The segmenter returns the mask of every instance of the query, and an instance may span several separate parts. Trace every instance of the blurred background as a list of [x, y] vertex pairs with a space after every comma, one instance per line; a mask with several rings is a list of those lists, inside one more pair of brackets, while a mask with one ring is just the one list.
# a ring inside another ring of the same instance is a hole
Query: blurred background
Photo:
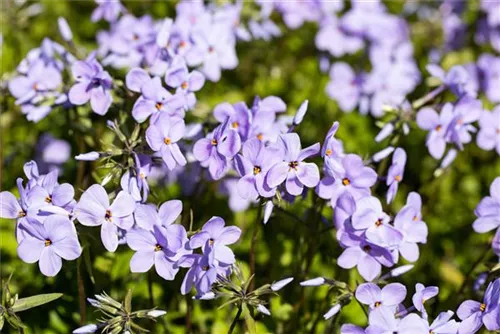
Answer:
[[[0, 275], [3, 280], [13, 273], [11, 290], [22, 297], [41, 293], [60, 292], [65, 295], [57, 301], [19, 314], [29, 328], [26, 333], [68, 333], [79, 326], [78, 271], [87, 296], [105, 291], [119, 300], [123, 299], [128, 288], [133, 288], [133, 305], [135, 309], [157, 306], [169, 313], [155, 324], [142, 324], [155, 333], [225, 333], [236, 312], [231, 306], [219, 310], [220, 301], [194, 301], [179, 294], [182, 273], [173, 281], [165, 281], [152, 272], [148, 274], [131, 274], [128, 263], [134, 252], [123, 246], [115, 253], [105, 252], [96, 230], [89, 230], [90, 253], [77, 261], [64, 262], [62, 271], [52, 279], [40, 274], [37, 264], [25, 264], [17, 256], [13, 220], [0, 220]], [[311, 224], [301, 224], [286, 215], [275, 213], [267, 225], [256, 224], [256, 208], [235, 214], [229, 209], [226, 196], [214, 195], [217, 186], [214, 182], [199, 198], [184, 196], [177, 184], [158, 187], [156, 203], [176, 198], [184, 202], [183, 220], [193, 210], [195, 227], [199, 227], [212, 216], [217, 215], [242, 228], [242, 238], [233, 248], [241, 267], [248, 273], [249, 253], [253, 228], [258, 225], [256, 249], [256, 287], [292, 275], [296, 280], [270, 303], [271, 317], [257, 316], [258, 333], [331, 332], [342, 323], [366, 324], [366, 317], [355, 302], [347, 306], [333, 324], [321, 318], [333, 302], [327, 288], [301, 288], [297, 283], [306, 278], [302, 254], [314, 252], [307, 278], [322, 276], [350, 282], [353, 286], [362, 280], [355, 271], [340, 270], [335, 261], [341, 252], [335, 237], [335, 231], [326, 224], [316, 234], [311, 245]], [[470, 280], [466, 282], [464, 293], [458, 293], [474, 263], [485, 254], [493, 234], [475, 234], [470, 226], [475, 218], [473, 211], [481, 198], [489, 194], [489, 185], [500, 172], [500, 161], [496, 152], [480, 150], [474, 143], [467, 145], [450, 168], [437, 179], [432, 174], [439, 164], [426, 152], [424, 132], [413, 127], [409, 136], [402, 138], [400, 145], [407, 151], [408, 161], [404, 179], [396, 200], [387, 209], [392, 215], [405, 204], [407, 192], [418, 191], [423, 199], [423, 218], [429, 226], [428, 244], [420, 246], [421, 256], [411, 272], [398, 279], [408, 287], [408, 295], [412, 296], [416, 282], [440, 287], [440, 295], [429, 308], [432, 317], [445, 310], [455, 310], [463, 299], [473, 297]], [[280, 23], [283, 35], [268, 42], [260, 40], [237, 44], [239, 66], [234, 70], [224, 71], [218, 83], [207, 82], [198, 95], [198, 107], [190, 118], [201, 119], [208, 116], [214, 106], [223, 101], [252, 103], [254, 96], [278, 95], [287, 103], [289, 114], [293, 114], [303, 100], [309, 99], [309, 112], [297, 131], [302, 136], [303, 146], [322, 141], [333, 121], [341, 122], [337, 137], [344, 141], [345, 151], [368, 157], [385, 146], [372, 140], [379, 130], [374, 119], [355, 112], [346, 114], [324, 93], [329, 74], [321, 72], [314, 40], [318, 25], [309, 22], [297, 30], [290, 30]], [[62, 43], [57, 27], [57, 17], [64, 16], [72, 29], [76, 45], [89, 51], [96, 49], [95, 32], [108, 27], [105, 23], [93, 24], [89, 18], [96, 4], [92, 1], [22, 1], [2, 0], [0, 22], [2, 31], [1, 76], [0, 161], [1, 189], [17, 193], [15, 179], [23, 176], [22, 165], [31, 159], [41, 159], [37, 145], [43, 133], [70, 143], [72, 156], [97, 148], [114, 139], [106, 134], [104, 121], [95, 116], [95, 132], [84, 138], [73, 130], [63, 109], [57, 109], [38, 124], [27, 121], [6, 89], [6, 82], [29, 50], [40, 45], [45, 36]], [[440, 20], [423, 19], [414, 13], [405, 15], [410, 25], [415, 56], [424, 79], [409, 99], [414, 100], [427, 92], [424, 67], [428, 62], [429, 52], [443, 41]], [[175, 1], [121, 1], [134, 16], [149, 14], [156, 19], [175, 16]], [[447, 53], [441, 62], [445, 68], [475, 60], [483, 50], [472, 43], [459, 51]], [[78, 164], [73, 158], [63, 165], [60, 182], [75, 182]], [[86, 163], [84, 181], [76, 196], [94, 182], [93, 175], [102, 175], [97, 163]], [[313, 205], [311, 196], [285, 208], [304, 218]], [[491, 250], [470, 275], [472, 279], [498, 262]], [[479, 14], [477, 1], [468, 1], [463, 17], [465, 22], [473, 23]], [[432, 11], [438, 11], [441, 3], [412, 1], [413, 5]], [[404, 2], [387, 1], [388, 10], [398, 14], [404, 10]], [[94, 321], [97, 314], [86, 304], [86, 323]], [[125, 72], [110, 70], [112, 77], [124, 77]], [[382, 185], [375, 190], [384, 199], [386, 187]], [[322, 215], [331, 221], [331, 209], [325, 208]], [[343, 58], [352, 65], [358, 61], [355, 56]], [[152, 297], [148, 291], [148, 279], [152, 285]]]

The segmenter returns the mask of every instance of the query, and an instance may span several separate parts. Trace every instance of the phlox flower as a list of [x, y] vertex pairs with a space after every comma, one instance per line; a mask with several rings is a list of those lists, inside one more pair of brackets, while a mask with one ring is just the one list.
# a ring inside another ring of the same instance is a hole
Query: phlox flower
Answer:
[[389, 168], [386, 183], [389, 187], [387, 194], [387, 204], [391, 203], [395, 197], [397, 193], [399, 183], [402, 181], [405, 167], [407, 158], [406, 152], [401, 148], [397, 148], [394, 152], [391, 166]]
[[381, 290], [375, 283], [363, 283], [357, 287], [355, 295], [357, 300], [365, 305], [369, 305], [370, 309], [374, 309], [380, 307], [385, 307], [389, 308], [394, 312], [401, 302], [403, 302], [406, 296], [407, 290], [405, 286], [399, 283], [391, 283], [385, 286]]

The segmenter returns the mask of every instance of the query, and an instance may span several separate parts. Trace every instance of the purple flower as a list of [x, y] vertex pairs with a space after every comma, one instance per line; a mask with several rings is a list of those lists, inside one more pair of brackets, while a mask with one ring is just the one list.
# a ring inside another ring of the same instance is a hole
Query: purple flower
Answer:
[[338, 258], [337, 263], [341, 268], [350, 269], [357, 266], [358, 271], [363, 278], [368, 281], [371, 281], [380, 275], [382, 265], [389, 267], [394, 265], [394, 260], [390, 252], [386, 249], [364, 240], [360, 237], [352, 236], [348, 239], [343, 239], [343, 242], [347, 248], [343, 252]]
[[435, 110], [429, 107], [423, 107], [418, 113], [416, 119], [418, 126], [422, 129], [429, 131], [426, 141], [426, 145], [432, 157], [439, 160], [443, 155], [446, 147], [447, 137], [447, 129], [453, 118], [453, 105], [450, 103], [446, 103], [443, 107], [439, 115]]
[[281, 152], [282, 161], [277, 163], [269, 169], [266, 179], [268, 187], [272, 188], [276, 187], [286, 181], [286, 189], [289, 194], [296, 196], [302, 193], [304, 185], [310, 188], [314, 187], [318, 184], [320, 176], [318, 167], [313, 163], [306, 163], [303, 160], [311, 156], [318, 154], [320, 150], [320, 144], [317, 143], [302, 150], [299, 136], [295, 133], [288, 134], [280, 135], [276, 144], [277, 149]]
[[230, 165], [230, 160], [237, 154], [241, 147], [241, 139], [239, 135], [235, 130], [229, 129], [229, 120], [227, 120], [216, 128], [215, 128], [213, 132], [206, 137], [201, 139], [196, 142], [193, 148], [193, 153], [195, 158], [200, 161], [203, 167], [208, 167], [211, 177], [217, 180], [223, 177]]
[[201, 64], [201, 72], [205, 75], [208, 80], [215, 82], [219, 81], [222, 69], [234, 69], [238, 64], [238, 59], [236, 53], [233, 37], [225, 24], [217, 23], [212, 24], [208, 22], [198, 29], [192, 34], [191, 38], [195, 43], [185, 55], [186, 62], [190, 66], [197, 66]]
[[216, 280], [218, 275], [227, 276], [230, 270], [230, 266], [220, 266], [218, 262], [214, 257], [214, 253], [210, 245], [206, 249], [204, 254], [192, 254], [183, 256], [177, 264], [181, 267], [189, 268], [181, 285], [181, 293], [184, 295], [190, 292], [193, 286], [196, 288], [198, 297], [210, 291], [212, 285]]
[[325, 166], [326, 176], [321, 180], [316, 189], [317, 194], [322, 198], [331, 200], [332, 207], [335, 207], [337, 200], [343, 193], [348, 192], [357, 200], [363, 197], [370, 195], [370, 187], [374, 185], [377, 179], [377, 174], [372, 168], [364, 166], [362, 159], [358, 155], [352, 154], [347, 154], [338, 162], [331, 159], [326, 160]]
[[214, 117], [221, 123], [228, 121], [230, 128], [238, 132], [242, 140], [245, 141], [248, 137], [250, 126], [253, 125], [253, 122], [259, 122], [259, 119], [251, 119], [253, 118], [251, 113], [247, 106], [244, 102], [239, 102], [233, 105], [226, 102], [219, 104], [214, 108], [213, 113]]
[[380, 307], [387, 307], [394, 311], [395, 311], [399, 304], [403, 302], [407, 294], [407, 290], [405, 286], [399, 283], [392, 283], [387, 285], [381, 289], [374, 283], [363, 283], [357, 287], [355, 295], [357, 300], [363, 304], [369, 305], [370, 309], [374, 309]]
[[356, 210], [352, 216], [352, 226], [358, 230], [365, 230], [366, 239], [371, 242], [384, 247], [393, 247], [399, 245], [403, 239], [403, 235], [395, 228], [389, 224], [390, 218], [382, 209], [382, 206], [380, 202], [376, 197], [369, 196], [361, 199], [356, 202]]
[[257, 139], [250, 139], [243, 145], [242, 154], [235, 155], [235, 168], [241, 178], [238, 182], [238, 192], [242, 198], [247, 199], [256, 200], [259, 196], [266, 197], [270, 197], [274, 196], [276, 192], [276, 188], [270, 188], [264, 180], [270, 168], [280, 161], [279, 153], [277, 149], [273, 147], [266, 147], [263, 142]]
[[364, 46], [363, 40], [359, 37], [354, 35], [350, 36], [346, 32], [342, 30], [339, 20], [334, 15], [328, 15], [323, 19], [322, 19], [320, 28], [315, 37], [315, 45], [320, 50], [327, 51], [332, 55], [337, 58], [346, 54], [353, 54], [360, 50]]
[[71, 152], [71, 146], [67, 141], [55, 138], [51, 135], [47, 133], [43, 133], [39, 138], [36, 146], [36, 160], [40, 170], [44, 172], [48, 172], [52, 170], [57, 169], [62, 173], [61, 165], [66, 162], [70, 158]]
[[205, 223], [200, 232], [199, 232], [192, 236], [189, 242], [189, 246], [192, 250], [201, 247], [206, 254], [208, 248], [210, 248], [215, 260], [225, 265], [232, 265], [235, 261], [235, 257], [233, 252], [227, 245], [233, 244], [240, 238], [241, 230], [235, 226], [224, 227], [225, 223], [223, 219], [219, 217], [213, 217]]
[[476, 97], [477, 92], [474, 88], [473, 82], [470, 78], [469, 74], [466, 69], [462, 66], [453, 66], [446, 74], [443, 69], [438, 66], [433, 64], [429, 64], [426, 68], [432, 76], [439, 78], [447, 88], [454, 93], [459, 98], [465, 95], [472, 97]]
[[184, 166], [187, 162], [180, 149], [177, 143], [182, 137], [185, 131], [185, 124], [183, 119], [175, 117], [171, 117], [166, 114], [162, 114], [156, 121], [149, 126], [146, 132], [146, 140], [153, 151], [160, 152], [163, 160], [169, 170], [173, 170], [177, 165]]
[[329, 130], [325, 138], [323, 145], [321, 149], [321, 156], [325, 159], [334, 159], [338, 160], [342, 159], [345, 155], [342, 141], [334, 137], [339, 127], [339, 122], [334, 122], [332, 126]]
[[426, 223], [421, 220], [421, 215], [420, 211], [421, 203], [420, 197], [417, 193], [411, 192], [408, 196], [407, 204], [399, 211], [394, 220], [394, 227], [403, 234], [403, 239], [398, 248], [401, 255], [407, 260], [411, 262], [418, 260], [419, 256], [419, 249], [417, 243], [426, 243], [427, 239], [428, 229]]
[[391, 166], [389, 168], [386, 183], [389, 187], [387, 194], [387, 204], [391, 203], [395, 197], [397, 193], [399, 182], [401, 182], [403, 178], [404, 170], [406, 163], [407, 156], [405, 151], [401, 148], [397, 148], [394, 153]]
[[72, 73], [76, 82], [71, 88], [68, 94], [70, 102], [75, 105], [81, 105], [85, 104], [90, 100], [91, 107], [94, 112], [100, 115], [105, 115], [112, 103], [112, 99], [110, 91], [112, 87], [112, 79], [108, 72], [104, 71], [103, 67], [99, 64], [95, 58], [95, 54], [91, 54], [85, 61], [76, 61], [72, 66]]
[[415, 294], [412, 297], [412, 301], [414, 306], [418, 311], [422, 313], [426, 316], [426, 312], [424, 307], [424, 303], [428, 300], [438, 295], [439, 291], [439, 287], [433, 286], [426, 287], [422, 284], [421, 283], [417, 283], [415, 288], [416, 290]]
[[94, 184], [83, 193], [74, 211], [77, 219], [82, 225], [89, 226], [97, 226], [101, 225], [101, 239], [105, 247], [108, 251], [113, 252], [117, 249], [118, 243], [118, 228], [126, 230], [130, 229], [134, 223], [132, 214], [136, 208], [136, 203], [131, 195], [123, 191], [120, 191], [110, 206], [108, 195], [102, 185]]
[[[168, 231], [159, 225], [154, 225], [150, 231], [139, 227], [131, 229], [127, 234], [127, 245], [136, 252], [131, 259], [130, 266], [132, 272], [147, 272], [154, 265], [158, 275], [167, 280], [173, 280], [179, 270], [176, 262], [184, 255], [191, 252], [182, 246], [188, 242], [187, 233], [182, 225], [173, 224]], [[175, 245], [171, 245], [170, 240], [176, 240]]]
[[454, 314], [452, 311], [442, 312], [435, 319], [429, 327], [427, 320], [426, 322], [427, 328], [425, 328], [425, 333], [446, 334], [457, 333], [459, 327], [459, 323], [454, 320], [450, 320]]
[[149, 194], [149, 186], [147, 180], [148, 177], [151, 172], [153, 162], [152, 161], [151, 157], [144, 154], [135, 154], [134, 152], [133, 156], [135, 163], [135, 168], [132, 170], [127, 170], [123, 175], [121, 179], [120, 184], [123, 190], [127, 192], [138, 202], [146, 202], [147, 198]]
[[343, 334], [366, 334], [366, 331], [362, 328], [361, 327], [350, 324], [344, 324], [340, 329], [340, 333]]
[[472, 139], [472, 138], [469, 132], [476, 132], [476, 128], [470, 123], [477, 121], [483, 111], [481, 101], [468, 97], [464, 97], [458, 101], [454, 109], [454, 116], [448, 127], [447, 131], [451, 141], [455, 143], [460, 149], [463, 149], [463, 143], [469, 143]]
[[119, 0], [96, 0], [98, 7], [92, 12], [91, 19], [94, 23], [103, 19], [109, 22], [115, 22], [120, 14], [126, 12], [126, 10], [120, 2]]
[[351, 112], [359, 102], [361, 97], [362, 92], [363, 76], [360, 74], [356, 74], [347, 63], [338, 62], [333, 64], [330, 70], [330, 81], [326, 87], [326, 92], [332, 99], [336, 100], [341, 110], [345, 112]]
[[150, 78], [148, 74], [144, 70], [135, 68], [126, 75], [126, 85], [131, 91], [138, 92], [142, 94], [135, 103], [132, 110], [132, 114], [135, 120], [140, 123], [144, 122], [149, 117], [153, 115], [153, 123], [161, 113], [165, 113], [170, 116], [184, 117], [184, 112], [182, 109], [184, 105], [184, 98], [180, 95], [177, 94], [173, 95], [162, 86], [161, 79], [157, 77]]
[[23, 224], [20, 228], [25, 232], [25, 237], [19, 244], [17, 251], [20, 258], [27, 263], [32, 263], [39, 262], [40, 271], [47, 276], [55, 276], [61, 270], [62, 264], [61, 258], [68, 260], [74, 260], [80, 256], [82, 251], [81, 247], [79, 243], [74, 225], [68, 218], [56, 215], [52, 215], [46, 219], [43, 224], [38, 221], [33, 219], [29, 219], [27, 224]]
[[166, 231], [164, 233], [170, 249], [177, 252], [186, 242], [184, 239], [184, 233], [178, 231], [182, 226], [174, 223], [180, 215], [182, 208], [182, 202], [179, 200], [171, 200], [162, 204], [157, 211], [156, 206], [149, 204], [141, 204], [137, 206], [134, 215], [137, 226], [145, 230], [152, 231], [155, 226], [162, 227], [161, 231]]
[[498, 103], [500, 102], [500, 93], [498, 89], [496, 89], [500, 84], [500, 57], [496, 57], [490, 54], [484, 54], [479, 57], [477, 64], [480, 74], [482, 78], [481, 84], [481, 88], [484, 92], [486, 96], [491, 102]]
[[494, 282], [490, 282], [485, 292], [482, 303], [472, 300], [466, 300], [460, 305], [457, 311], [457, 315], [462, 321], [459, 326], [458, 334], [472, 334], [477, 332], [481, 327], [484, 324], [489, 331], [494, 331], [500, 329], [500, 325], [498, 321], [499, 312], [500, 284], [500, 279], [497, 278]]
[[481, 148], [485, 150], [491, 150], [495, 149], [500, 156], [500, 106], [496, 106], [491, 112], [487, 111], [483, 111], [479, 119], [480, 129], [477, 136], [477, 145]]
[[500, 226], [500, 177], [497, 177], [490, 186], [490, 196], [484, 197], [475, 209], [475, 214], [478, 218], [474, 221], [473, 226], [474, 230], [479, 233], [483, 233], [488, 232]]
[[177, 89], [177, 93], [182, 94], [185, 98], [185, 104], [188, 109], [192, 109], [196, 103], [196, 98], [194, 93], [203, 87], [205, 80], [203, 74], [195, 70], [190, 73], [183, 58], [175, 58], [172, 64], [167, 71], [165, 77], [165, 83], [169, 86]]
[[9, 89], [12, 95], [17, 99], [15, 104], [23, 104], [29, 102], [39, 94], [42, 93], [55, 90], [62, 82], [62, 78], [60, 72], [55, 68], [51, 66], [46, 66], [42, 61], [38, 61], [30, 67], [25, 76], [23, 75], [15, 77], [9, 81]]

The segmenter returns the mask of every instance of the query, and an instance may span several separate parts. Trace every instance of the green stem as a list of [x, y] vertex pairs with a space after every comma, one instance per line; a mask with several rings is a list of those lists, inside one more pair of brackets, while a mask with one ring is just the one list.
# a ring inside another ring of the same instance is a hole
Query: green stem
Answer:
[[233, 331], [240, 316], [242, 312], [242, 307], [241, 303], [238, 307], [238, 310], [236, 315], [232, 322], [228, 332], [228, 334], [232, 334]]
[[84, 284], [80, 267], [81, 263], [80, 258], [77, 262], [77, 271], [78, 293], [79, 297], [80, 319], [80, 325], [84, 325], [86, 321], [86, 298], [85, 293]]

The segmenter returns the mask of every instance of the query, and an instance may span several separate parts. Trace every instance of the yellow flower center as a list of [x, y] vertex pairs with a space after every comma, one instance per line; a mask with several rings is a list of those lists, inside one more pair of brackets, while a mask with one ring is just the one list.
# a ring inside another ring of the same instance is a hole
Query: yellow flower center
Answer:
[[331, 156], [333, 152], [331, 149], [327, 149], [325, 152], [325, 153], [327, 156]]
[[348, 178], [344, 178], [342, 181], [342, 184], [345, 186], [350, 185], [351, 182], [350, 181]]
[[106, 210], [105, 214], [105, 218], [108, 222], [112, 222], [112, 214], [110, 210]]
[[44, 243], [45, 245], [45, 247], [47, 247], [51, 245], [52, 243], [52, 241], [48, 239], [46, 239]]
[[161, 110], [161, 109], [163, 105], [162, 103], [158, 102], [155, 104], [155, 106], [157, 110]]
[[239, 123], [237, 122], [232, 122], [231, 126], [233, 127], [231, 128], [235, 128], [235, 129], [239, 127]]
[[374, 306], [377, 307], [381, 306], [383, 304], [379, 301], [378, 301], [376, 302], [375, 302]]
[[45, 202], [50, 204], [51, 202], [52, 204], [52, 199], [50, 195], [45, 198]]
[[214, 242], [214, 239], [210, 238], [209, 241], [209, 245], [212, 246], [213, 246]]
[[155, 252], [160, 251], [162, 250], [162, 246], [158, 244], [156, 244], [154, 250]]
[[403, 179], [402, 178], [400, 175], [396, 175], [398, 176], [395, 176], [395, 180], [398, 182], [399, 182]]
[[381, 219], [378, 219], [375, 223], [376, 226], [378, 227], [382, 225], [383, 223]]
[[218, 143], [216, 139], [212, 139], [211, 141], [211, 145], [216, 146], [217, 146]]
[[481, 312], [484, 312], [486, 309], [487, 305], [483, 303], [479, 306], [481, 307], [479, 308]]
[[181, 85], [182, 90], [183, 89], [187, 89], [188, 87], [188, 83], [187, 82], [183, 82]]
[[293, 161], [289, 163], [290, 170], [293, 169], [297, 170], [297, 168], [299, 164], [297, 161]]
[[260, 173], [261, 171], [261, 167], [259, 166], [254, 166], [253, 170], [253, 174], [256, 175]]
[[258, 140], [262, 141], [264, 137], [263, 134], [258, 134], [257, 137]]
[[27, 215], [25, 211], [22, 210], [18, 212], [18, 216], [16, 217], [20, 218], [25, 217]]
[[171, 143], [171, 139], [167, 137], [165, 139], [164, 137], [164, 142], [166, 145], [170, 145]]

